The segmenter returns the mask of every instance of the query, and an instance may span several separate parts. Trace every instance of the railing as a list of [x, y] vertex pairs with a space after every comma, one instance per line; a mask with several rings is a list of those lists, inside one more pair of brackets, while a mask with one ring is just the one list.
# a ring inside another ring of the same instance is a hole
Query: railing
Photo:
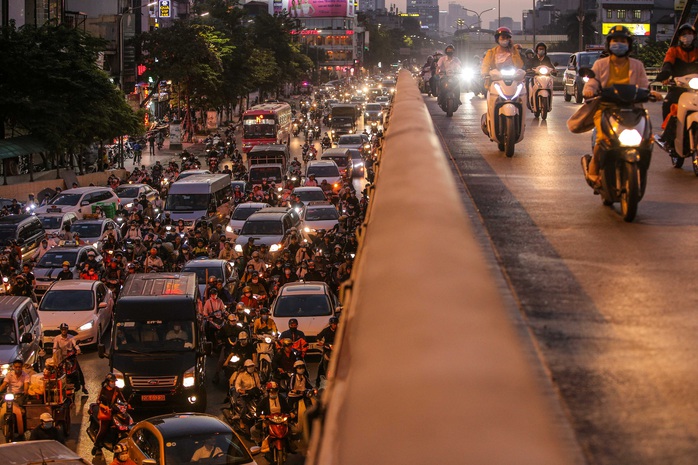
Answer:
[[561, 442], [556, 425], [563, 431], [567, 421], [551, 415], [557, 399], [544, 396], [525, 349], [506, 312], [496, 284], [466, 216], [459, 193], [422, 98], [408, 71], [400, 73], [395, 101], [376, 175], [376, 187], [370, 189], [371, 205], [359, 236], [360, 245], [351, 282], [343, 288], [344, 311], [330, 369], [331, 379], [322, 399], [324, 407], [314, 419], [307, 465], [372, 464], [569, 464], [575, 446]]

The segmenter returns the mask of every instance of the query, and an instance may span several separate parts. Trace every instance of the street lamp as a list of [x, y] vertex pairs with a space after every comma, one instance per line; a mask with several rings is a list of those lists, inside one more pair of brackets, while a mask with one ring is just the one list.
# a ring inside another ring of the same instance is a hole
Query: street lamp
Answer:
[[120, 75], [120, 86], [123, 92], [124, 88], [124, 36], [123, 21], [125, 17], [134, 11], [139, 10], [143, 8], [152, 6], [157, 5], [158, 2], [154, 1], [147, 4], [136, 7], [128, 7], [121, 15], [119, 21], [119, 51], [120, 65], [119, 69]]
[[464, 7], [461, 8], [464, 10], [470, 12], [476, 15], [478, 19], [478, 27], [480, 30], [482, 29], [481, 24], [481, 15], [487, 12], [497, 9], [498, 8], [494, 7], [484, 10], [480, 12], [479, 13], [473, 10], [468, 9]]

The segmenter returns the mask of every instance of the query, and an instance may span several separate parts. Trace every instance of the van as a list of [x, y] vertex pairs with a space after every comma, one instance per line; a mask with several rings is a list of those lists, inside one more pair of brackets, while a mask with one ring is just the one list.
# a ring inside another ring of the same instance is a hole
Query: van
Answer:
[[40, 360], [41, 324], [37, 310], [33, 302], [28, 297], [6, 296], [0, 296], [0, 383], [2, 383], [10, 368], [12, 362], [16, 359], [22, 359], [24, 363], [32, 365]]
[[[179, 411], [196, 411], [205, 412], [207, 402], [205, 384], [205, 357], [211, 353], [211, 343], [205, 340], [204, 321], [199, 317], [201, 306], [196, 273], [148, 273], [129, 276], [124, 284], [114, 310], [110, 348], [108, 355], [110, 371], [116, 375], [118, 385], [136, 410]], [[101, 358], [107, 356], [104, 344], [100, 344], [97, 349]]]
[[12, 241], [16, 241], [21, 247], [23, 261], [31, 257], [40, 244], [45, 237], [45, 231], [40, 219], [36, 216], [27, 214], [21, 214], [19, 215], [10, 215], [0, 218], [0, 245], [5, 246], [9, 246]]
[[574, 98], [576, 103], [582, 103], [583, 99], [583, 89], [585, 82], [580, 74], [581, 68], [587, 68], [591, 69], [596, 60], [600, 57], [602, 51], [589, 51], [585, 52], [577, 52], [570, 55], [563, 77], [563, 96], [565, 101], [568, 102]]
[[92, 214], [95, 206], [100, 205], [106, 214], [113, 209], [113, 211], [117, 210], [120, 203], [119, 197], [114, 192], [111, 188], [105, 187], [88, 186], [64, 190], [51, 199], [48, 205], [40, 206], [35, 209], [34, 214], [45, 213], [59, 213], [74, 212], [80, 220], [86, 215]]
[[199, 220], [204, 220], [211, 227], [221, 224], [223, 228], [227, 224], [230, 214], [230, 208], [229, 203], [232, 197], [231, 177], [226, 174], [213, 174], [211, 175], [199, 175], [191, 176], [173, 183], [169, 190], [164, 210], [175, 223], [182, 219], [187, 228], [193, 228]]
[[321, 156], [321, 160], [331, 160], [336, 163], [342, 176], [346, 178], [351, 178], [352, 166], [351, 155], [348, 148], [342, 147], [337, 147], [335, 148], [331, 148], [324, 151]]

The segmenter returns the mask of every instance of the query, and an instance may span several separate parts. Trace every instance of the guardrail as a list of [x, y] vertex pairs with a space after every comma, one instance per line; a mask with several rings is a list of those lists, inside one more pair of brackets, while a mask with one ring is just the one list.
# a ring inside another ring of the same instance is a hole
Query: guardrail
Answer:
[[351, 282], [343, 288], [344, 311], [330, 369], [331, 378], [323, 397], [323, 409], [313, 423], [307, 465], [387, 464], [562, 464], [573, 463], [557, 434], [549, 400], [544, 398], [516, 331], [510, 322], [490, 271], [465, 212], [448, 164], [418, 88], [407, 71], [402, 71], [376, 175], [377, 185], [370, 190], [371, 205], [360, 233], [360, 245]]

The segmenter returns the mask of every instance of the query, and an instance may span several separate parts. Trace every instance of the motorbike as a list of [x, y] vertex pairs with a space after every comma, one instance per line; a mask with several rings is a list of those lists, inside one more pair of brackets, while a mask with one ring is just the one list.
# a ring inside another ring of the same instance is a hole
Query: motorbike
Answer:
[[263, 397], [261, 389], [255, 388], [243, 394], [238, 394], [234, 393], [234, 387], [231, 387], [231, 391], [229, 395], [230, 403], [230, 407], [222, 409], [223, 415], [231, 426], [238, 431], [248, 437], [250, 437], [250, 430], [257, 421], [257, 408]]
[[306, 417], [306, 411], [317, 404], [315, 399], [318, 393], [317, 389], [307, 389], [301, 392], [290, 391], [288, 398], [289, 402], [295, 405], [294, 410], [296, 414], [297, 424], [297, 430], [302, 438], [306, 438], [309, 427]]
[[331, 148], [332, 143], [331, 142], [329, 139], [330, 138], [324, 138], [321, 145], [323, 151], [327, 149]]
[[[620, 201], [622, 216], [626, 222], [630, 222], [635, 218], [639, 202], [644, 194], [647, 182], [647, 173], [651, 159], [652, 146], [651, 125], [648, 111], [636, 104], [652, 100], [650, 91], [633, 85], [616, 85], [601, 90], [599, 97], [602, 101], [614, 103], [614, 107], [603, 109], [601, 125], [608, 142], [600, 142], [603, 152], [600, 158], [599, 172], [601, 179], [601, 187], [596, 187], [589, 181], [588, 170], [592, 156], [588, 154], [582, 157], [582, 167], [588, 183], [602, 199], [604, 205], [609, 206]], [[589, 78], [594, 78], [593, 72], [588, 71]]]
[[513, 157], [515, 144], [523, 140], [525, 127], [523, 103], [525, 96], [524, 80], [525, 72], [520, 69], [508, 68], [500, 70], [490, 70], [490, 83], [487, 95], [487, 112], [482, 117], [481, 123], [483, 132], [489, 137], [491, 141], [497, 142], [499, 150], [505, 152], [506, 157]]
[[[15, 403], [15, 395], [11, 393], [6, 393], [4, 397], [3, 413], [3, 434], [7, 443], [9, 443], [22, 438], [24, 434], [24, 428], [20, 428], [17, 419], [17, 415], [23, 415], [21, 407]], [[26, 421], [22, 423], [26, 426]]]
[[[333, 349], [333, 344], [323, 344], [323, 352], [321, 362], [320, 361], [321, 366], [321, 370], [326, 380]], [[318, 374], [318, 380], [320, 380], [320, 376]]]
[[286, 461], [288, 455], [290, 435], [289, 420], [290, 416], [285, 414], [273, 414], [266, 417], [268, 428], [268, 434], [267, 439], [272, 460], [270, 462], [275, 465], [283, 465]]
[[275, 341], [273, 336], [268, 334], [264, 334], [260, 335], [257, 335], [256, 349], [257, 353], [258, 372], [262, 383], [265, 383], [270, 380], [272, 371], [272, 361], [275, 354], [274, 348], [275, 346]]
[[679, 87], [686, 89], [679, 97], [676, 125], [676, 129], [673, 148], [669, 147], [661, 141], [657, 140], [659, 147], [668, 152], [671, 158], [672, 164], [675, 168], [682, 168], [686, 158], [691, 158], [693, 166], [694, 174], [698, 177], [698, 74], [691, 74], [674, 78], [675, 84]]
[[208, 159], [208, 164], [209, 170], [213, 173], [217, 172], [219, 162], [217, 156], [213, 155], [210, 155]]
[[[112, 409], [112, 417], [110, 429], [102, 445], [110, 451], [113, 451], [115, 445], [128, 436], [128, 434], [134, 423], [129, 411], [130, 407], [126, 401], [118, 400]], [[87, 430], [88, 437], [94, 442], [99, 432], [100, 422], [98, 418], [99, 410], [99, 403], [91, 403], [89, 406], [89, 422]]]
[[439, 99], [441, 109], [445, 112], [447, 117], [452, 117], [453, 113], [458, 109], [459, 103], [460, 84], [458, 76], [442, 76], [439, 82], [440, 89], [438, 93], [443, 94]]
[[542, 120], [546, 120], [548, 114], [552, 109], [553, 83], [552, 72], [553, 70], [548, 67], [542, 65], [535, 68], [533, 77], [530, 80], [527, 95], [528, 97], [527, 102], [529, 110], [533, 112], [535, 118], [541, 117]]

